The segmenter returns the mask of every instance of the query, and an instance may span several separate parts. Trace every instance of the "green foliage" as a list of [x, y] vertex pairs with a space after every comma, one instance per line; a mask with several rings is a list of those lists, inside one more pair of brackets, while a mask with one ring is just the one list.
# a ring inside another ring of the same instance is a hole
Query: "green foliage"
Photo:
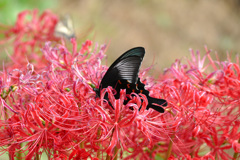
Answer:
[[164, 158], [163, 158], [159, 155], [158, 154], [155, 156], [155, 160], [164, 160]]
[[22, 11], [25, 10], [40, 9], [38, 10], [42, 11], [46, 9], [50, 9], [54, 7], [57, 3], [57, 1], [55, 0], [42, 0], [38, 1], [32, 0], [0, 0], [0, 23], [3, 24], [7, 24], [9, 25], [14, 23], [17, 17], [17, 14]]

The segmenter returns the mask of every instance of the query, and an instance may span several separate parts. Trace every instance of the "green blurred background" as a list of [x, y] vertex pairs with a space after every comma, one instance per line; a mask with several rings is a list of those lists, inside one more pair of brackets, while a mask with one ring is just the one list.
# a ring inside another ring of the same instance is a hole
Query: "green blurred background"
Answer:
[[220, 54], [222, 59], [226, 58], [226, 50], [234, 55], [240, 51], [240, 0], [214, 0], [210, 1], [198, 0], [191, 1], [191, 0], [174, 1], [154, 0], [150, 1], [146, 0], [131, 0], [133, 1], [119, 0], [114, 1], [108, 0], [70, 0], [41, 0], [37, 1], [33, 0], [0, 0], [0, 22], [6, 24], [14, 24], [17, 15], [21, 10], [38, 8], [41, 11], [49, 9], [60, 16], [67, 14], [71, 15], [78, 38], [88, 35], [87, 37], [101, 44], [105, 43], [109, 44], [107, 53], [108, 57], [108, 65], [126, 50], [136, 46], [142, 46], [146, 48], [146, 55], [143, 64], [146, 67], [152, 64], [156, 65], [153, 69], [160, 70], [167, 67], [177, 58], [181, 58], [185, 56], [189, 56], [188, 48], [198, 49], [204, 54], [204, 45], [207, 45], [209, 49], [212, 49]]
[[160, 70], [170, 65], [177, 58], [181, 58], [189, 55], [188, 48], [198, 49], [204, 53], [204, 45], [211, 49], [218, 52], [224, 60], [226, 51], [228, 51], [234, 55], [240, 51], [240, 1], [236, 0], [214, 0], [210, 1], [196, 0], [192, 1], [188, 0], [177, 1], [151, 0], [153, 1], [143, 0], [134, 0], [130, 1], [118, 0], [114, 1], [108, 0], [84, 0], [41, 0], [37, 1], [33, 0], [0, 0], [0, 22], [6, 24], [14, 24], [17, 15], [21, 10], [38, 8], [41, 11], [49, 9], [60, 16], [67, 14], [71, 15], [78, 38], [89, 34], [91, 39], [100, 44], [107, 43], [109, 46], [107, 51], [109, 64], [126, 50], [136, 46], [141, 46], [145, 47], [147, 52], [143, 64], [146, 67], [154, 63], [155, 69]]

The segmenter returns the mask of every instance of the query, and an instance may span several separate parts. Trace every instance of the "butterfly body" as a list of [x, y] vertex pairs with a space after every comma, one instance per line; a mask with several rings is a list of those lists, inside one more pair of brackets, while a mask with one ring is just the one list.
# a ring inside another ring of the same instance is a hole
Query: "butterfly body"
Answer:
[[[141, 93], [145, 95], [146, 96], [148, 100], [148, 104], [147, 109], [152, 108], [157, 111], [163, 113], [164, 109], [160, 106], [167, 106], [167, 101], [163, 99], [159, 99], [155, 98], [149, 96], [149, 91], [145, 90], [145, 85], [141, 82], [139, 77], [138, 76], [140, 66], [142, 61], [145, 54], [145, 49], [142, 47], [137, 47], [132, 49], [131, 49], [126, 52], [119, 57], [109, 68], [102, 79], [98, 89], [95, 90], [97, 95], [100, 96], [100, 92], [103, 88], [107, 88], [108, 86], [112, 86], [116, 91], [115, 98], [119, 100], [120, 94], [120, 90], [122, 89], [126, 89], [126, 94], [129, 95], [133, 92], [137, 94]], [[131, 98], [127, 97], [123, 104], [127, 104], [127, 103], [130, 99]], [[104, 99], [108, 99], [107, 95], [105, 95]]]

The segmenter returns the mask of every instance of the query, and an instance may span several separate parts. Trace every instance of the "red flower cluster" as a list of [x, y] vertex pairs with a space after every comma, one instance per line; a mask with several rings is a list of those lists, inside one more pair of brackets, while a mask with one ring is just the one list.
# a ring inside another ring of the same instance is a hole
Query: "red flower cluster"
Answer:
[[[224, 62], [214, 61], [210, 55], [210, 50], [206, 49], [206, 55], [201, 59], [198, 51], [195, 55], [192, 49], [191, 51], [192, 58], [188, 61], [188, 65], [183, 64], [179, 61], [176, 61], [171, 68], [167, 69], [162, 80], [165, 82], [161, 85], [157, 84], [154, 86], [165, 89], [162, 91], [170, 104], [169, 109], [171, 116], [168, 120], [175, 123], [171, 125], [175, 131], [172, 135], [173, 149], [177, 152], [181, 152], [182, 156], [187, 157], [186, 154], [196, 158], [209, 159], [209, 156], [219, 159], [230, 159], [237, 158], [240, 151], [240, 134], [239, 129], [240, 103], [239, 94], [240, 71], [238, 58], [236, 63], [234, 63], [229, 60]], [[233, 148], [235, 153], [231, 153]], [[201, 156], [204, 152], [205, 156]], [[205, 61], [207, 57], [208, 62]], [[209, 63], [205, 65], [204, 63]]]
[[[54, 36], [55, 27], [58, 21], [58, 17], [51, 12], [47, 11], [43, 12], [39, 17], [38, 10], [31, 11], [27, 10], [18, 14], [16, 22], [14, 26], [7, 27], [5, 31], [0, 31], [4, 33], [4, 39], [0, 41], [0, 44], [8, 44], [10, 40], [13, 51], [11, 55], [12, 67], [20, 67], [24, 64], [26, 64], [29, 62], [38, 64], [42, 66], [43, 57], [39, 53], [41, 49], [44, 45], [46, 41], [59, 41], [60, 39]], [[41, 66], [35, 65], [38, 67], [43, 67]]]
[[[210, 55], [210, 51], [206, 48], [206, 55], [201, 60], [199, 52], [195, 53], [191, 50], [192, 57], [184, 65], [179, 59], [156, 80], [145, 76], [147, 70], [143, 70], [140, 74], [141, 79], [145, 78], [144, 82], [152, 97], [163, 98], [169, 102], [165, 113], [159, 113], [152, 109], [144, 110], [148, 103], [146, 96], [135, 94], [127, 104], [123, 103], [126, 95], [125, 90], [120, 90], [120, 99], [115, 99], [114, 90], [110, 87], [102, 90], [101, 97], [97, 97], [93, 89], [98, 86], [108, 67], [101, 64], [106, 49], [106, 45], [98, 46], [88, 40], [78, 49], [76, 39], [71, 39], [72, 49], [68, 48], [65, 44], [52, 44], [49, 40], [56, 42], [57, 38], [52, 35], [58, 19], [49, 12], [45, 12], [38, 18], [35, 13], [30, 23], [25, 23], [25, 14], [33, 12], [27, 11], [19, 14], [19, 19], [15, 26], [7, 32], [9, 37], [14, 37], [14, 47], [13, 60], [18, 61], [18, 66], [10, 65], [1, 72], [0, 81], [1, 104], [0, 113], [0, 144], [2, 153], [8, 152], [10, 158], [39, 159], [44, 151], [50, 159], [62, 160], [67, 159], [135, 159], [153, 159], [158, 156], [167, 159], [200, 159], [204, 160], [213, 159], [238, 159], [240, 150], [240, 133], [239, 129], [240, 103], [240, 71], [238, 58], [236, 63], [229, 61], [214, 61]], [[25, 55], [30, 60], [35, 60], [34, 52], [42, 47], [43, 59], [28, 63], [18, 60], [19, 56]], [[103, 98], [106, 92], [113, 107]], [[45, 24], [51, 19], [55, 19], [51, 23]], [[25, 35], [29, 38], [25, 44]], [[27, 30], [25, 26], [31, 26]], [[31, 50], [27, 49], [30, 45]], [[32, 29], [40, 28], [33, 31]]]

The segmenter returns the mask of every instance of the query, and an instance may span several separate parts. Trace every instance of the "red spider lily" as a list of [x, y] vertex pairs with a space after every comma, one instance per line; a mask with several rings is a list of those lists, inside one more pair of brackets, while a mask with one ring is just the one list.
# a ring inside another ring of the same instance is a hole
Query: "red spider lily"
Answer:
[[[44, 12], [39, 18], [36, 11], [27, 11], [21, 13], [15, 27], [9, 30], [7, 36], [14, 39], [15, 47], [13, 56], [26, 56], [30, 63], [20, 62], [21, 66], [8, 65], [1, 73], [0, 84], [1, 99], [0, 122], [1, 127], [0, 134], [0, 152], [9, 152], [9, 158], [39, 159], [44, 151], [50, 159], [132, 159], [153, 159], [157, 156], [167, 159], [200, 159], [204, 160], [211, 159], [239, 159], [240, 144], [239, 119], [240, 115], [239, 106], [239, 84], [240, 70], [238, 60], [234, 63], [229, 60], [225, 62], [214, 61], [209, 50], [206, 47], [206, 54], [201, 58], [199, 52], [195, 53], [191, 50], [192, 57], [184, 65], [179, 59], [156, 80], [146, 75], [149, 68], [140, 72], [140, 77], [147, 77], [142, 81], [150, 92], [150, 96], [157, 98], [165, 98], [169, 104], [164, 114], [151, 109], [147, 110], [148, 101], [145, 95], [133, 93], [129, 95], [131, 99], [124, 105], [126, 90], [120, 90], [120, 99], [115, 99], [114, 95], [115, 91], [111, 87], [101, 90], [101, 97], [97, 97], [93, 89], [97, 87], [108, 67], [101, 64], [106, 49], [106, 45], [99, 46], [88, 40], [79, 47], [75, 39], [70, 40], [73, 48], [69, 50], [65, 43], [57, 44], [45, 41], [54, 40], [53, 31], [57, 18], [48, 12]], [[33, 53], [41, 49], [43, 55], [41, 60], [32, 63]], [[33, 14], [32, 20], [25, 23], [26, 14]], [[30, 45], [31, 50], [19, 48], [20, 43], [25, 46]], [[27, 37], [28, 43], [22, 43], [23, 37]], [[41, 27], [46, 28], [40, 32], [34, 33]], [[104, 99], [106, 93], [109, 100]], [[50, 23], [46, 23], [50, 20], [54, 20]]]
[[[176, 123], [177, 131], [174, 135], [176, 140], [173, 141], [179, 150], [180, 148], [182, 153], [187, 152], [200, 158], [197, 153], [200, 152], [200, 148], [204, 142], [209, 145], [209, 150], [213, 150], [208, 154], [224, 159], [228, 159], [233, 157], [228, 154], [224, 151], [229, 149], [232, 142], [226, 140], [226, 138], [221, 137], [219, 133], [228, 133], [231, 131], [224, 129], [228, 126], [235, 130], [235, 134], [238, 134], [234, 128], [238, 127], [234, 124], [239, 116], [239, 108], [236, 106], [239, 101], [232, 93], [237, 94], [238, 90], [237, 84], [238, 80], [238, 65], [231, 62], [214, 62], [210, 56], [210, 52], [206, 49], [207, 52], [202, 61], [199, 55], [197, 60], [192, 51], [192, 60], [189, 60], [189, 70], [187, 65], [182, 65], [179, 60], [170, 68], [166, 72], [166, 77], [165, 84], [160, 86], [165, 89], [162, 91], [167, 95], [167, 99], [170, 104], [172, 114]], [[229, 93], [229, 81], [227, 81], [229, 73], [231, 73], [231, 80], [235, 82], [236, 93], [235, 91]], [[211, 65], [213, 72], [209, 73], [204, 70], [208, 69], [203, 65], [206, 57], [208, 56], [209, 64], [205, 65], [209, 68]], [[182, 145], [178, 146], [178, 141], [181, 141]], [[212, 149], [217, 148], [216, 151]], [[180, 147], [184, 145], [184, 148]], [[190, 149], [189, 151], [185, 149]], [[188, 144], [190, 144], [188, 148]]]
[[4, 31], [5, 39], [1, 41], [0, 40], [0, 44], [2, 43], [3, 44], [8, 42], [6, 41], [12, 41], [13, 49], [13, 54], [11, 57], [12, 63], [13, 61], [13, 65], [12, 67], [16, 66], [20, 67], [28, 63], [28, 61], [40, 65], [44, 62], [42, 58], [41, 54], [39, 54], [41, 47], [43, 47], [45, 42], [48, 41], [59, 41], [59, 38], [54, 37], [54, 33], [55, 27], [58, 21], [58, 17], [52, 13], [53, 12], [47, 11], [43, 12], [39, 17], [38, 13], [38, 9], [37, 11], [36, 9], [32, 11], [28, 10], [22, 12], [18, 14], [17, 20], [14, 26], [10, 26]]

